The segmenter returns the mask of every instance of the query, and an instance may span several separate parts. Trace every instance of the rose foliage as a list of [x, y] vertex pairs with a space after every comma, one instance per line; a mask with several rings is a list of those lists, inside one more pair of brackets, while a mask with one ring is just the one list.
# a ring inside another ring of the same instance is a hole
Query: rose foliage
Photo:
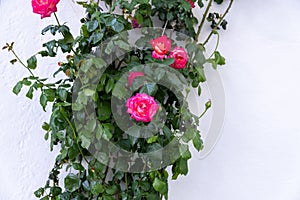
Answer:
[[[226, 16], [234, 0], [225, 1], [219, 0], [151, 0], [132, 0], [131, 2], [123, 0], [105, 0], [101, 2], [77, 2], [87, 12], [81, 20], [80, 34], [74, 36], [67, 24], [59, 22], [55, 12], [61, 12], [59, 0], [31, 0], [33, 12], [39, 15], [42, 19], [46, 17], [53, 18], [53, 23], [41, 30], [41, 35], [53, 35], [53, 39], [43, 43], [43, 49], [23, 62], [14, 50], [14, 43], [7, 43], [3, 48], [13, 53], [15, 57], [10, 63], [18, 63], [30, 73], [17, 83], [13, 89], [14, 94], [19, 94], [22, 89], [26, 89], [26, 96], [32, 100], [34, 94], [38, 95], [43, 110], [51, 113], [50, 119], [41, 126], [45, 131], [45, 140], [49, 141], [51, 152], [56, 145], [60, 150], [55, 160], [54, 165], [45, 184], [34, 192], [35, 196], [42, 200], [119, 200], [168, 199], [168, 178], [177, 179], [179, 175], [188, 175], [188, 160], [192, 157], [189, 148], [191, 143], [199, 151], [204, 147], [198, 128], [200, 118], [191, 112], [185, 99], [192, 87], [197, 89], [201, 96], [201, 83], [206, 81], [204, 66], [216, 68], [225, 64], [225, 59], [216, 47], [211, 56], [206, 56], [205, 47], [212, 37], [219, 40], [219, 33], [227, 27]], [[130, 162], [119, 162], [118, 158], [121, 154], [106, 153], [113, 147], [99, 141], [108, 142], [136, 155], [151, 152], [158, 152], [175, 139], [181, 142], [166, 153], [153, 154], [155, 158], [130, 158]], [[54, 77], [61, 75], [54, 81], [35, 75], [34, 70], [42, 67], [38, 61], [46, 57], [50, 57], [57, 60], [58, 65], [52, 67]], [[122, 128], [131, 125], [135, 127], [150, 127], [152, 135], [145, 137], [137, 137], [138, 133], [130, 134]], [[223, 13], [214, 12], [215, 8], [222, 3], [226, 9]], [[138, 38], [130, 33], [138, 28], [141, 33]], [[195, 6], [199, 6], [204, 15], [195, 14]], [[56, 55], [65, 55], [64, 60], [58, 60]], [[90, 112], [95, 112], [96, 119], [91, 118]], [[135, 40], [133, 46], [129, 42], [132, 36]], [[204, 27], [211, 27], [208, 32], [204, 32]], [[210, 101], [205, 107], [204, 112], [210, 107]], [[94, 75], [101, 70], [101, 77]], [[171, 168], [171, 173], [167, 172], [167, 167]], [[118, 121], [115, 115], [124, 120]], [[140, 172], [135, 171], [142, 165]], [[94, 107], [87, 107], [92, 102]], [[156, 27], [158, 23], [161, 28], [149, 28]], [[163, 166], [166, 160], [171, 161]]]

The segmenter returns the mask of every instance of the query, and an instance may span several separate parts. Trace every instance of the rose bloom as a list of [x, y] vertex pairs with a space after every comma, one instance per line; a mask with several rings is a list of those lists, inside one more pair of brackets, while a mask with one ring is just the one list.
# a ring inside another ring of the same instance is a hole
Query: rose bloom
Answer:
[[127, 113], [128, 113], [132, 116], [130, 117], [134, 119], [137, 121], [148, 122], [152, 121], [153, 116], [154, 116], [159, 108], [159, 106], [156, 102], [153, 97], [145, 93], [138, 93], [134, 96], [133, 96], [127, 100], [126, 104], [127, 108]]
[[52, 13], [57, 11], [57, 7], [56, 6], [59, 2], [61, 0], [32, 0], [32, 4], [33, 12], [37, 14], [40, 14], [42, 19], [46, 17], [50, 17], [50, 16]]
[[169, 56], [167, 57], [170, 58], [174, 58], [174, 63], [170, 65], [172, 67], [176, 69], [181, 69], [185, 68], [188, 60], [188, 57], [186, 52], [184, 48], [179, 47], [175, 47], [171, 52]]
[[166, 57], [165, 55], [168, 53], [171, 47], [171, 40], [167, 38], [168, 37], [164, 35], [164, 36], [159, 37], [150, 41], [150, 43], [152, 46], [154, 50], [152, 53], [152, 57], [156, 59], [162, 59]]
[[143, 76], [144, 76], [144, 73], [142, 72], [130, 72], [128, 76], [128, 87], [131, 87], [132, 83], [136, 77]]

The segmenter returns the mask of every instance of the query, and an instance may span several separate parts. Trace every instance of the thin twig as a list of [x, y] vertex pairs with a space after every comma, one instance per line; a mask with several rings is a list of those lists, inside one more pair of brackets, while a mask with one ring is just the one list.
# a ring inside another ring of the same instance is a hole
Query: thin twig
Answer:
[[[36, 77], [30, 68], [26, 66], [22, 60], [21, 60], [13, 49], [11, 49], [12, 52], [15, 57], [22, 66], [26, 68], [33, 77]], [[37, 82], [43, 85], [44, 86], [46, 86], [47, 88], [51, 88], [47, 85], [46, 85], [38, 79], [37, 78]]]
[[221, 24], [225, 17], [228, 13], [232, 6], [234, 0], [230, 0], [229, 6], [227, 8], [225, 12], [221, 17], [219, 21], [215, 27], [210, 33], [206, 40], [204, 41], [203, 45], [206, 45], [207, 43], [210, 39], [214, 32], [215, 30], [216, 32], [217, 27]]
[[56, 21], [58, 25], [58, 26], [62, 26], [61, 25], [55, 12], [54, 13], [54, 14]]

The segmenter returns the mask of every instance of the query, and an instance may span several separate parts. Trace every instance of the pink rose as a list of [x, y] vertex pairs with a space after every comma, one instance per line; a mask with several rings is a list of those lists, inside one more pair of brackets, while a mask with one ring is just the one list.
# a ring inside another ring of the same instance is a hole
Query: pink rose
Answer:
[[174, 58], [174, 63], [170, 65], [172, 67], [176, 69], [181, 69], [185, 68], [188, 60], [188, 57], [186, 52], [184, 48], [179, 47], [175, 47], [171, 52], [169, 56], [167, 57], [170, 58]]
[[132, 83], [136, 77], [143, 76], [144, 76], [144, 73], [142, 72], [130, 72], [128, 76], [128, 87], [131, 87]]
[[150, 43], [152, 46], [154, 50], [152, 53], [152, 57], [156, 59], [161, 59], [165, 58], [165, 56], [169, 51], [171, 47], [171, 40], [164, 35], [164, 36], [159, 37], [150, 41]]
[[40, 14], [42, 19], [46, 17], [50, 17], [50, 16], [52, 13], [57, 11], [57, 7], [56, 6], [59, 2], [61, 0], [32, 0], [33, 13]]
[[134, 96], [133, 96], [127, 100], [126, 104], [127, 108], [127, 113], [128, 113], [132, 116], [130, 117], [134, 119], [137, 121], [148, 122], [152, 121], [153, 116], [154, 116], [159, 108], [158, 104], [156, 102], [153, 97], [145, 93], [138, 93]]
[[192, 8], [195, 8], [195, 3], [191, 0], [187, 0], [190, 4]]

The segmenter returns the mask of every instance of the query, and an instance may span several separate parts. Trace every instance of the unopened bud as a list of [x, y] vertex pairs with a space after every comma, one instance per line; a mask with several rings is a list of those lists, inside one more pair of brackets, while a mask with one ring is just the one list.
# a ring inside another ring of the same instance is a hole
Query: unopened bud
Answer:
[[207, 101], [205, 105], [207, 110], [209, 108], [211, 107], [211, 100]]

